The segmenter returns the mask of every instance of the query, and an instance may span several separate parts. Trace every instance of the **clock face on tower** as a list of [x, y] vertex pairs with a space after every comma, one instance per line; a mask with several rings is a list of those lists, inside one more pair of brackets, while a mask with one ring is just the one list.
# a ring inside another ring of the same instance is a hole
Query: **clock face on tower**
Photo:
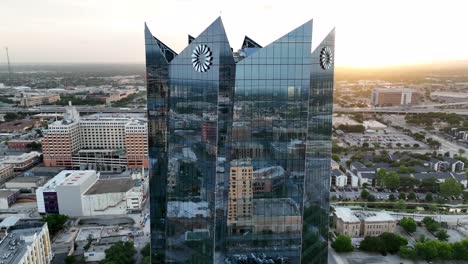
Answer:
[[320, 53], [320, 65], [323, 70], [328, 70], [332, 64], [333, 62], [333, 55], [331, 49], [328, 47], [323, 47]]
[[199, 72], [205, 72], [209, 70], [213, 60], [212, 53], [210, 49], [207, 45], [203, 44], [200, 44], [194, 48], [192, 55], [192, 64], [194, 69]]

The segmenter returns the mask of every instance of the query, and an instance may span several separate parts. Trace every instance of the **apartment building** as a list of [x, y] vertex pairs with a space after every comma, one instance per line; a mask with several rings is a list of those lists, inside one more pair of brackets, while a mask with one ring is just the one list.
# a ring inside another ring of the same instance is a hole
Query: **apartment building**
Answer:
[[66, 113], [63, 121], [57, 121], [49, 125], [49, 131], [45, 136], [43, 143], [44, 162], [45, 166], [61, 166], [84, 170], [89, 169], [93, 169], [101, 171], [122, 171], [128, 168], [148, 168], [147, 131], [147, 122], [143, 115], [139, 114], [96, 114], [84, 117], [81, 117], [71, 105], [66, 108]]
[[252, 226], [253, 214], [253, 168], [251, 162], [248, 160], [232, 160], [229, 175], [228, 213], [227, 223], [232, 233], [242, 232], [250, 227], [247, 226]]

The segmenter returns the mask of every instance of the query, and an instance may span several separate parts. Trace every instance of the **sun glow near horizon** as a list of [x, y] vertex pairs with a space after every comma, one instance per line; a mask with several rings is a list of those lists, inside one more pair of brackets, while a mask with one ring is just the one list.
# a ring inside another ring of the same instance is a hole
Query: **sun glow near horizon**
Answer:
[[468, 7], [468, 2], [461, 0], [402, 1], [338, 0], [323, 1], [313, 0], [259, 0], [255, 1], [241, 0], [234, 2], [226, 0], [175, 0], [171, 1], [155, 0], [136, 0], [131, 2], [124, 0], [80, 1], [46, 0], [47, 5], [41, 1], [25, 0], [21, 1], [5, 0], [0, 3], [3, 19], [0, 29], [1, 35], [0, 46], [9, 46], [12, 62], [119, 62], [144, 63], [143, 24], [146, 20], [153, 34], [178, 52], [187, 45], [187, 33], [196, 36], [218, 16], [222, 17], [230, 42], [234, 49], [240, 48], [243, 36], [247, 35], [264, 46], [310, 19], [314, 19], [313, 47], [317, 46], [330, 30], [336, 26], [336, 66], [364, 67], [424, 63], [435, 61], [468, 59], [468, 37], [465, 33], [464, 25], [468, 25], [468, 16], [464, 15]]

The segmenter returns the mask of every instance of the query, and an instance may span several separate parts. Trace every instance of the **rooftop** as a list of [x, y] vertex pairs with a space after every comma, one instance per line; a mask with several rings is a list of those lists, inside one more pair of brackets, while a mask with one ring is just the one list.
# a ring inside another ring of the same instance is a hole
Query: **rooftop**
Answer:
[[8, 182], [10, 183], [38, 183], [46, 179], [44, 178], [46, 177], [34, 176], [30, 176], [28, 177], [19, 177], [13, 178], [13, 179]]
[[3, 163], [12, 164], [17, 163], [21, 163], [34, 158], [42, 156], [41, 155], [41, 153], [34, 151], [33, 152], [25, 153], [24, 153], [20, 155], [10, 156], [6, 156], [2, 161]]
[[388, 213], [380, 211], [354, 211], [347, 207], [335, 207], [335, 212], [334, 214], [339, 218], [346, 222], [351, 222], [356, 223], [361, 221], [370, 222], [395, 221], [394, 220], [396, 219]]
[[59, 185], [64, 186], [78, 186], [80, 185], [88, 179], [88, 178], [93, 176], [96, 175], [96, 171], [92, 170], [86, 170], [80, 171], [76, 170], [78, 171], [72, 171], [72, 173], [66, 177], [64, 181]]
[[433, 178], [438, 179], [447, 179], [452, 177], [452, 174], [449, 172], [428, 172], [426, 173], [414, 173], [412, 174], [414, 178], [421, 180], [425, 179], [429, 179]]
[[[41, 222], [41, 226], [37, 225], [32, 226], [28, 226], [24, 228], [16, 228], [10, 231], [8, 235], [0, 242], [0, 254], [2, 257], [1, 263], [8, 264], [14, 264], [18, 263], [27, 251], [29, 246], [34, 242], [33, 237], [41, 232], [44, 224]], [[7, 258], [3, 258], [4, 255]]]
[[112, 178], [108, 179], [101, 179], [95, 182], [87, 191], [84, 195], [89, 195], [109, 193], [117, 193], [126, 192], [130, 190], [131, 188], [135, 186], [136, 181], [130, 178]]

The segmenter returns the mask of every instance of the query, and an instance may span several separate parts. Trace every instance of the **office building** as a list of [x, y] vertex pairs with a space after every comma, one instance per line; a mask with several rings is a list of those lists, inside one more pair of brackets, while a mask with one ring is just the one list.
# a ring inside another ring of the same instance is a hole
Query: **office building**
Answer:
[[246, 36], [240, 50], [234, 52], [227, 38], [222, 21], [218, 18], [196, 38], [189, 37], [189, 45], [178, 54], [145, 28], [148, 103], [151, 221], [151, 246], [154, 258], [163, 258], [165, 263], [240, 263], [243, 256], [250, 261], [260, 258], [291, 263], [327, 263], [332, 99], [334, 79], [334, 30], [312, 51], [312, 21], [309, 21], [265, 47]]
[[387, 212], [371, 211], [354, 211], [349, 208], [343, 207], [335, 207], [334, 214], [334, 221], [337, 233], [347, 235], [351, 237], [356, 237], [377, 236], [385, 232], [389, 232], [394, 233], [397, 221], [397, 220]]
[[37, 106], [45, 104], [51, 104], [60, 101], [60, 96], [57, 94], [52, 94], [32, 93], [22, 93], [21, 96], [19, 105], [23, 107], [30, 107]]
[[412, 89], [400, 88], [375, 88], [372, 93], [371, 103], [375, 106], [395, 106], [412, 105], [419, 104], [421, 99], [421, 94], [416, 91]]
[[75, 169], [120, 172], [130, 168], [148, 168], [147, 129], [147, 122], [143, 115], [137, 114], [96, 114], [84, 117], [80, 117], [76, 109], [70, 105], [66, 109], [66, 113], [63, 120], [57, 121], [49, 125], [49, 132], [44, 136], [43, 144], [44, 162], [45, 166], [62, 166]]
[[4, 264], [20, 264], [33, 263], [50, 264], [53, 257], [47, 224], [42, 222], [22, 222], [16, 217], [6, 217], [0, 224], [0, 254], [2, 257], [0, 262]]

